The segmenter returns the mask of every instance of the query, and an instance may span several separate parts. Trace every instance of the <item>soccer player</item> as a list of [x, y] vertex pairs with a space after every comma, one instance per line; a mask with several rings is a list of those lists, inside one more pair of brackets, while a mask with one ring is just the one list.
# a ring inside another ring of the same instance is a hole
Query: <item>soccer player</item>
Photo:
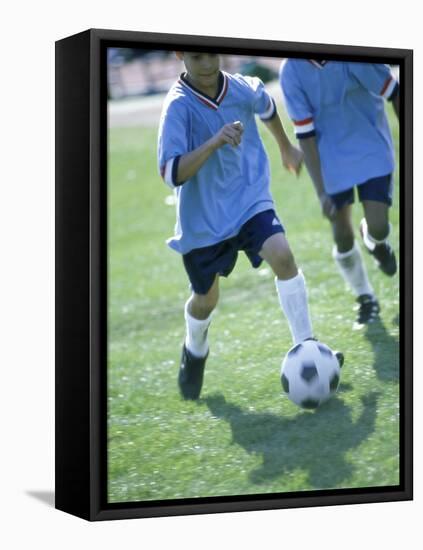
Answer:
[[274, 102], [259, 79], [229, 74], [220, 70], [219, 55], [206, 53], [176, 52], [177, 57], [184, 62], [186, 71], [172, 87], [165, 100], [159, 128], [158, 148], [159, 168], [166, 183], [175, 191], [177, 200], [177, 219], [174, 237], [168, 240], [169, 247], [180, 253], [191, 285], [192, 293], [185, 306], [186, 332], [178, 378], [181, 394], [186, 399], [197, 399], [201, 391], [205, 365], [209, 350], [207, 333], [212, 313], [218, 302], [220, 276], [228, 276], [234, 268], [239, 250], [244, 251], [255, 269], [264, 261], [268, 262], [276, 276], [276, 287], [282, 309], [287, 317], [294, 344], [313, 337], [304, 277], [297, 268], [282, 225], [275, 211], [269, 188], [269, 163], [255, 120], [256, 113], [272, 133], [279, 147], [283, 164], [286, 168], [298, 174], [302, 161], [302, 152], [291, 144], [285, 133]]
[[280, 81], [287, 111], [294, 124], [297, 137], [304, 155], [304, 161], [314, 185], [323, 213], [331, 222], [334, 241], [333, 257], [345, 281], [356, 295], [358, 306], [358, 314], [354, 327], [359, 329], [379, 316], [380, 307], [370, 282], [358, 247], [355, 241], [351, 214], [355, 187], [364, 212], [364, 216], [359, 226], [365, 247], [374, 258], [382, 272], [393, 277], [397, 269], [395, 255], [388, 241], [390, 231], [389, 208], [392, 204], [394, 160], [394, 152], [391, 134], [385, 111], [384, 100], [392, 101], [397, 117], [399, 116], [399, 85], [388, 66], [381, 64], [288, 59], [281, 66]]

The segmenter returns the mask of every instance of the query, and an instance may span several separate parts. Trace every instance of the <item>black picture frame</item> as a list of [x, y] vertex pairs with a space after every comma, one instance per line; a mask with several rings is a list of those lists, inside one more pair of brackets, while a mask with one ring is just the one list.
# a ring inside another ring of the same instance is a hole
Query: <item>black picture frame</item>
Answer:
[[[413, 402], [412, 387], [413, 279], [412, 186], [413, 162], [413, 50], [288, 42], [231, 38], [91, 29], [56, 42], [56, 384], [56, 508], [90, 521], [101, 520], [333, 505], [408, 500], [412, 499], [413, 468], [412, 459]], [[107, 476], [106, 402], [107, 386], [105, 365], [107, 360], [107, 121], [107, 71], [105, 49], [110, 46], [203, 51], [285, 57], [307, 57], [322, 59], [381, 62], [399, 64], [401, 77], [400, 114], [400, 246], [401, 252], [400, 291], [400, 485], [393, 487], [306, 491], [299, 493], [188, 499], [114, 504], [107, 503], [105, 488]]]

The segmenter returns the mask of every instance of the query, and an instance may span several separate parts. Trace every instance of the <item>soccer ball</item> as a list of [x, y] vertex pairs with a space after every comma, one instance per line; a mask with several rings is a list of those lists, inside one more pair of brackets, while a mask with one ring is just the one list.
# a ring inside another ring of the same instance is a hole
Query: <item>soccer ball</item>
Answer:
[[283, 389], [290, 400], [299, 406], [306, 409], [314, 409], [327, 400], [337, 391], [340, 379], [340, 365], [337, 356], [328, 346], [318, 341], [307, 340], [296, 345], [289, 350], [282, 363], [281, 372], [281, 380]]

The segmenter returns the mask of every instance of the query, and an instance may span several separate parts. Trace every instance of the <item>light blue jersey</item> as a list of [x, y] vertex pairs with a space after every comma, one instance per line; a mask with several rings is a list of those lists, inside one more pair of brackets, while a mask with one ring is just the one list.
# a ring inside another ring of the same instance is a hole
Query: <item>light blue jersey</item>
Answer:
[[365, 182], [372, 178], [388, 175], [394, 171], [394, 153], [391, 135], [384, 107], [384, 99], [392, 99], [397, 91], [398, 85], [388, 66], [383, 64], [357, 63], [289, 59], [282, 64], [280, 76], [281, 85], [287, 111], [294, 124], [297, 138], [302, 139], [315, 135], [320, 157], [322, 174], [325, 190], [329, 194], [335, 194]]
[[[269, 162], [255, 120], [256, 113], [265, 121], [276, 115], [276, 104], [266, 91], [262, 82], [257, 78], [220, 72], [218, 95], [213, 99], [196, 89], [182, 76], [171, 88], [165, 100], [160, 123], [158, 141], [158, 158], [160, 172], [166, 183], [174, 190], [177, 200], [176, 208], [177, 218], [174, 237], [167, 241], [170, 247], [183, 255], [194, 249], [212, 245], [237, 235], [243, 224], [256, 214], [274, 207], [269, 187], [270, 183]], [[244, 128], [241, 143], [237, 148], [227, 144], [215, 151], [192, 178], [179, 185], [176, 181], [178, 163], [181, 156], [199, 147], [212, 137], [225, 125], [240, 120]]]

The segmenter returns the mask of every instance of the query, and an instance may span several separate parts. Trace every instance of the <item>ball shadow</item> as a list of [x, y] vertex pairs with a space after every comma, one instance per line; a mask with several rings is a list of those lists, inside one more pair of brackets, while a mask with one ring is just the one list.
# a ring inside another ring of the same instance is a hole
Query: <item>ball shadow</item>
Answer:
[[287, 476], [287, 481], [294, 472], [300, 470], [306, 472], [306, 483], [314, 489], [339, 488], [354, 474], [354, 465], [345, 458], [347, 452], [359, 446], [375, 429], [376, 409], [378, 394], [372, 393], [361, 399], [363, 408], [359, 418], [353, 422], [350, 408], [339, 398], [334, 398], [313, 413], [302, 411], [294, 418], [286, 418], [270, 413], [247, 412], [236, 405], [227, 402], [221, 393], [202, 400], [209, 408], [213, 415], [228, 422], [232, 431], [233, 443], [241, 446], [248, 453], [261, 455], [263, 459], [260, 467], [250, 472], [249, 477], [254, 484], [259, 484], [281, 476]]

